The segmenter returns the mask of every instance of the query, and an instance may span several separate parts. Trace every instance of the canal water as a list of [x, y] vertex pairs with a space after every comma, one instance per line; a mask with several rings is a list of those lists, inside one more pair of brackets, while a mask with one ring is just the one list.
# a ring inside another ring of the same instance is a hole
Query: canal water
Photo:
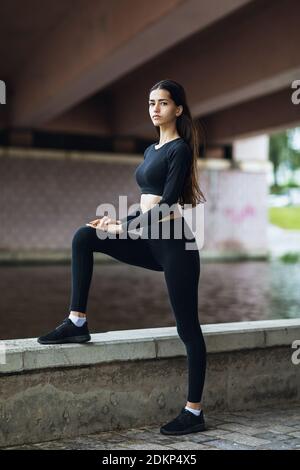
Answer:
[[[252, 320], [290, 318], [300, 317], [300, 263], [286, 264], [279, 261], [216, 262], [201, 260], [201, 270], [199, 288], [199, 319], [201, 324]], [[95, 262], [87, 309], [90, 333], [98, 333], [114, 330], [175, 326], [175, 321], [169, 300], [163, 272], [157, 272], [116, 262], [97, 264]], [[10, 339], [34, 337], [44, 334], [58, 325], [69, 313], [69, 307], [71, 283], [71, 272], [70, 265], [25, 266], [0, 266], [0, 308], [1, 314], [0, 339]]]

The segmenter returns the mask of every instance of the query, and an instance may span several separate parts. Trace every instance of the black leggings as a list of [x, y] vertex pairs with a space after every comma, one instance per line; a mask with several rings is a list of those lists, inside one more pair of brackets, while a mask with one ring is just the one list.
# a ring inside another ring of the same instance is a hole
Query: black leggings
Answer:
[[[187, 400], [191, 402], [201, 402], [205, 378], [206, 366], [206, 347], [198, 317], [198, 285], [200, 273], [200, 261], [199, 250], [185, 248], [185, 242], [191, 243], [196, 240], [192, 238], [186, 239], [184, 230], [188, 230], [191, 237], [192, 235], [184, 217], [158, 223], [161, 228], [166, 222], [170, 228], [170, 235], [168, 239], [162, 238], [162, 227], [157, 239], [137, 236], [133, 240], [127, 232], [127, 239], [118, 234], [113, 238], [99, 239], [96, 229], [89, 226], [82, 226], [77, 229], [72, 240], [72, 288], [70, 310], [86, 313], [89, 290], [93, 271], [93, 252], [99, 252], [104, 253], [118, 260], [128, 264], [156, 271], [163, 271], [165, 278], [172, 309], [175, 316], [178, 335], [185, 345], [188, 361], [189, 383]], [[174, 238], [174, 228], [181, 224], [183, 236], [179, 238]], [[149, 230], [149, 227], [142, 230]]]

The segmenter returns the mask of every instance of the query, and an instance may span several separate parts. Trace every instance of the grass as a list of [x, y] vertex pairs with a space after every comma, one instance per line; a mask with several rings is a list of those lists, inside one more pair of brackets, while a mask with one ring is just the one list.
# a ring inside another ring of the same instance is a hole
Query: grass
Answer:
[[284, 229], [295, 230], [300, 230], [300, 206], [290, 206], [286, 207], [273, 207], [269, 208], [269, 220], [272, 224], [280, 227]]
[[280, 257], [280, 260], [285, 263], [291, 264], [300, 262], [300, 253], [296, 252], [288, 252]]

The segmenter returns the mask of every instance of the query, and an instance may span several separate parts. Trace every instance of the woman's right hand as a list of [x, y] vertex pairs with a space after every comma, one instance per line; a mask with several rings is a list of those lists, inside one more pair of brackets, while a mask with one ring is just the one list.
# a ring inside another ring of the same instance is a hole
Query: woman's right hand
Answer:
[[94, 228], [98, 227], [97, 228], [105, 230], [105, 226], [109, 224], [121, 224], [121, 221], [119, 220], [111, 219], [111, 218], [107, 216], [104, 216], [99, 219], [96, 219], [86, 224], [87, 225], [92, 227]]

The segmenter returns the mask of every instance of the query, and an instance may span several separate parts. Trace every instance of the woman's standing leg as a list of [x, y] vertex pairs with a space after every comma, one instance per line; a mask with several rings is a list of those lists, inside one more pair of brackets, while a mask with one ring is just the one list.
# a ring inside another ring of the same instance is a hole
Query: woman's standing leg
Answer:
[[200, 258], [198, 250], [186, 250], [184, 238], [180, 240], [174, 240], [164, 241], [163, 246], [163, 264], [165, 277], [171, 304], [175, 316], [178, 334], [185, 346], [187, 352], [188, 366], [188, 393], [187, 400], [192, 403], [200, 403], [204, 386], [206, 369], [206, 347], [198, 316], [198, 286], [200, 274]]

